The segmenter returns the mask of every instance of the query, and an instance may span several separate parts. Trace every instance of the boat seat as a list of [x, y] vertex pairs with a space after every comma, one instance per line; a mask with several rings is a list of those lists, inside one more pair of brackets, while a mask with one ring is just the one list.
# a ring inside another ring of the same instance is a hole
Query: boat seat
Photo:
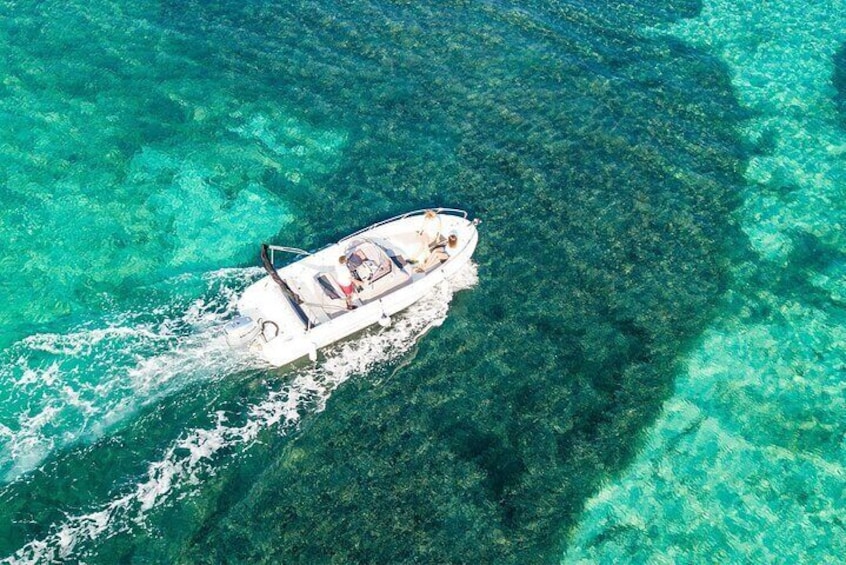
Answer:
[[396, 255], [390, 255], [390, 258], [399, 269], [403, 269], [407, 263], [406, 259], [400, 254]]
[[348, 263], [351, 271], [360, 281], [373, 283], [391, 272], [392, 266], [391, 261], [384, 252], [370, 242], [359, 243], [352, 251], [347, 254]]
[[333, 300], [342, 300], [342, 292], [333, 277], [328, 273], [323, 273], [316, 275], [315, 279], [327, 297]]

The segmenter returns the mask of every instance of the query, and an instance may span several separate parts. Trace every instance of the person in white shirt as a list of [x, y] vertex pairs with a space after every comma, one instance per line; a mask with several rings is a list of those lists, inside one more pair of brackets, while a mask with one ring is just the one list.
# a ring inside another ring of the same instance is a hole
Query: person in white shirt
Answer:
[[443, 239], [441, 235], [441, 219], [435, 210], [428, 209], [424, 214], [423, 223], [420, 233], [423, 237], [425, 242], [430, 248], [440, 243]]
[[356, 285], [347, 264], [347, 259], [345, 255], [341, 255], [334, 269], [334, 274], [335, 278], [342, 290], [346, 303], [348, 309], [353, 309], [352, 296], [356, 289]]
[[416, 271], [420, 272], [426, 268], [432, 260], [431, 255], [432, 250], [444, 240], [441, 234], [441, 219], [435, 210], [429, 209], [424, 212], [423, 221], [421, 227], [416, 233], [420, 236], [416, 248], [409, 258], [410, 263], [417, 266]]

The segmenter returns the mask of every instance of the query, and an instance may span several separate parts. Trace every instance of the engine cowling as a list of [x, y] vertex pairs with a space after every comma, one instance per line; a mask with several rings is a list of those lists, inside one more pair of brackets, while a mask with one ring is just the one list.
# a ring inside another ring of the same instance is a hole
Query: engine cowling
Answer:
[[257, 322], [246, 316], [238, 316], [226, 324], [224, 328], [227, 343], [234, 348], [240, 348], [249, 346], [261, 333], [261, 328]]

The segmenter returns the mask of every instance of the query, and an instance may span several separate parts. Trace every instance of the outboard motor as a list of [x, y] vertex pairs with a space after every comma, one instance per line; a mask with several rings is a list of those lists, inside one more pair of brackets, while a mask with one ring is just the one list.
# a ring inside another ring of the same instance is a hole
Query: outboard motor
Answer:
[[226, 324], [224, 328], [227, 343], [234, 348], [246, 347], [255, 340], [261, 332], [261, 328], [255, 321], [248, 317], [242, 316], [238, 316]]

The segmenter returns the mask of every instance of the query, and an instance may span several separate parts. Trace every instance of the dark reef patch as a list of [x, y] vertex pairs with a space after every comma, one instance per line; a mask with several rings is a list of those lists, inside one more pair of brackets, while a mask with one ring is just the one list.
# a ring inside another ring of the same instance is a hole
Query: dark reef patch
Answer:
[[846, 44], [843, 44], [834, 56], [833, 60], [834, 68], [832, 79], [832, 83], [836, 90], [834, 101], [844, 127], [846, 127]]

